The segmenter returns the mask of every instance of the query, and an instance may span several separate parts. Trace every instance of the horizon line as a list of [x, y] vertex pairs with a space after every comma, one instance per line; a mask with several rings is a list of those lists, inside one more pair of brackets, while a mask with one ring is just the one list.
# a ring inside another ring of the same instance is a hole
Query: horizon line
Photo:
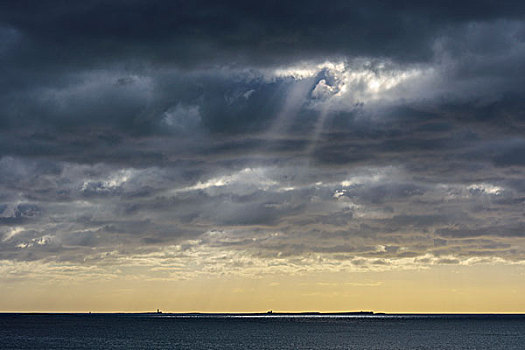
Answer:
[[271, 310], [263, 311], [242, 311], [238, 312], [230, 311], [162, 311], [158, 312], [154, 310], [138, 311], [8, 311], [0, 310], [0, 314], [90, 314], [137, 314], [174, 315], [265, 315], [269, 316], [276, 315], [340, 315], [361, 315], [365, 316], [398, 315], [525, 315], [525, 311], [514, 311], [510, 312], [506, 311], [494, 312], [474, 312], [470, 311], [458, 312], [428, 312], [414, 311], [388, 312], [367, 310], [353, 311], [275, 311]]

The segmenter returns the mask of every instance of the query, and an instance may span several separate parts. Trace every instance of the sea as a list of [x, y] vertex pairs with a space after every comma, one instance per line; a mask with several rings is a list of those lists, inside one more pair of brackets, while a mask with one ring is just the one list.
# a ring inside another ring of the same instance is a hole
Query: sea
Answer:
[[206, 314], [38, 314], [4, 313], [0, 315], [0, 349], [371, 349], [506, 349], [525, 349], [525, 315], [434, 315], [391, 315], [354, 316], [350, 315], [254, 315]]

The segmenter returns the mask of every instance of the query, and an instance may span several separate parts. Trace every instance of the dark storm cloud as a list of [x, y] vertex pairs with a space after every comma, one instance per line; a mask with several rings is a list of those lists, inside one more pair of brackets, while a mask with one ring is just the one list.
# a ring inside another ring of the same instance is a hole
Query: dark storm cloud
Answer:
[[389, 265], [384, 259], [414, 258], [430, 254], [443, 257], [435, 263], [458, 263], [455, 257], [495, 256], [514, 261], [523, 256], [523, 229], [525, 129], [525, 7], [521, 1], [445, 1], [430, 3], [415, 1], [254, 2], [179, 1], [19, 1], [0, 4], [0, 235], [0, 259], [18, 260], [95, 261], [111, 250], [123, 255], [181, 245], [236, 249], [266, 257], [326, 254], [358, 264]]
[[57, 1], [44, 2], [32, 1], [20, 1], [3, 5], [2, 18], [8, 36], [12, 27], [24, 40], [17, 49], [22, 57], [28, 59], [28, 54], [37, 54], [43, 64], [75, 64], [87, 62], [79, 58], [86, 55], [90, 64], [112, 60], [141, 58], [160, 63], [176, 61], [184, 65], [205, 64], [235, 60], [240, 62], [253, 61], [280, 63], [284, 59], [302, 59], [306, 56], [323, 57], [334, 55], [382, 56], [418, 59], [431, 57], [432, 39], [446, 31], [470, 21], [487, 21], [499, 19], [522, 19], [524, 9], [521, 1], [508, 1], [503, 5], [494, 1], [447, 1], [423, 4], [417, 1], [336, 1], [328, 3], [313, 1], [299, 2], [257, 2], [227, 1], [218, 3], [213, 1], [92, 1], [80, 3]]
[[478, 227], [474, 229], [470, 228], [463, 228], [441, 229], [436, 232], [439, 235], [445, 237], [468, 237], [491, 236], [511, 236], [521, 237], [525, 236], [525, 225], [522, 223], [512, 225], [506, 225], [487, 227]]

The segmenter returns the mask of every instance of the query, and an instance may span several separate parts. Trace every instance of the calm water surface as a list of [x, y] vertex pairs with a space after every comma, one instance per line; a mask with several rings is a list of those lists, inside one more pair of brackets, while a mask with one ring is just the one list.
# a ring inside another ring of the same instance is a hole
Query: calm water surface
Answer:
[[358, 317], [330, 317], [326, 316], [306, 317], [265, 316], [259, 317], [203, 316], [119, 314], [79, 314], [57, 315], [0, 314], [0, 349], [507, 349], [525, 349], [525, 315], [432, 315], [422, 316], [398, 315]]

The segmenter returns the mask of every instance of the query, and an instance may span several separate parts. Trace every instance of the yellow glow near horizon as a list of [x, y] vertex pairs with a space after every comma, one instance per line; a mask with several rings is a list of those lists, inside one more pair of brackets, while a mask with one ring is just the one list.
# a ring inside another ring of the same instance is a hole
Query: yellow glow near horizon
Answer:
[[1, 311], [104, 312], [134, 312], [151, 311], [159, 308], [166, 312], [263, 312], [271, 309], [275, 311], [318, 311], [325, 312], [371, 310], [376, 312], [405, 313], [525, 313], [525, 265], [476, 265], [472, 266], [442, 265], [428, 269], [403, 271], [308, 273], [300, 276], [272, 274], [257, 278], [236, 276], [213, 277], [203, 276], [185, 280], [143, 280], [124, 275], [102, 279], [40, 280], [2, 280]]

